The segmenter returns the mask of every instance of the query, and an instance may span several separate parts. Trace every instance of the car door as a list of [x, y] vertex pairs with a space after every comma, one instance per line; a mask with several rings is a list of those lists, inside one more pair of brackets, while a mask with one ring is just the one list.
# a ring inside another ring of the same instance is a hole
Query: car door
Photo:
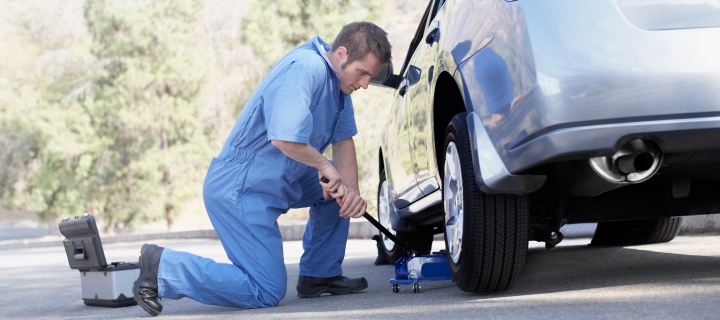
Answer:
[[433, 82], [437, 77], [434, 65], [441, 48], [442, 30], [445, 14], [445, 0], [435, 0], [430, 8], [428, 22], [423, 26], [422, 39], [418, 45], [410, 62], [408, 69], [419, 74], [419, 81], [408, 89], [407, 98], [407, 117], [409, 124], [408, 136], [413, 162], [413, 171], [419, 188], [426, 196], [439, 188], [439, 179], [437, 179], [437, 167], [434, 160], [435, 156], [432, 121], [432, 96]]
[[405, 99], [404, 94], [399, 94], [408, 88], [404, 80], [403, 80], [395, 97], [391, 111], [390, 116], [386, 125], [386, 134], [384, 156], [386, 163], [386, 177], [392, 192], [392, 197], [397, 207], [401, 208], [416, 200], [417, 196], [421, 193], [417, 186], [413, 171], [412, 161], [409, 149], [409, 143], [406, 116]]
[[403, 67], [400, 72], [401, 82], [396, 92], [387, 129], [388, 134], [386, 141], [387, 148], [385, 157], [387, 166], [386, 174], [388, 181], [391, 185], [392, 195], [396, 207], [403, 208], [425, 196], [417, 186], [416, 171], [413, 159], [413, 153], [410, 148], [411, 136], [417, 133], [408, 120], [407, 113], [407, 103], [409, 91], [419, 84], [422, 75], [419, 69], [409, 64], [415, 54], [416, 50], [423, 41], [424, 31], [432, 6], [429, 4], [409, 48]]

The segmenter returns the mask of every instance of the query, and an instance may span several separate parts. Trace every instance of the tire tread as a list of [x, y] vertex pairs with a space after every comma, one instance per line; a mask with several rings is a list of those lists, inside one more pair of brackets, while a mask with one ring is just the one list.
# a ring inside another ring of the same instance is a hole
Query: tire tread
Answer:
[[452, 275], [460, 290], [470, 292], [498, 292], [510, 289], [523, 272], [527, 250], [527, 234], [528, 214], [527, 201], [524, 196], [487, 194], [482, 192], [475, 183], [470, 142], [464, 112], [453, 118], [447, 129], [445, 147], [450, 139], [456, 143], [461, 161], [464, 197], [465, 218], [463, 236], [462, 255], [458, 266], [454, 268], [451, 262], [451, 270], [458, 270]]

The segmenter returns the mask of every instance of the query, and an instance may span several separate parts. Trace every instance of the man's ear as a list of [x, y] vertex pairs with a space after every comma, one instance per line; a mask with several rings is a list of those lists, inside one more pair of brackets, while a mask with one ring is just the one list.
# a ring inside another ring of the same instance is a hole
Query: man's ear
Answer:
[[348, 54], [347, 48], [343, 46], [339, 46], [336, 50], [336, 53], [341, 61], [347, 58]]

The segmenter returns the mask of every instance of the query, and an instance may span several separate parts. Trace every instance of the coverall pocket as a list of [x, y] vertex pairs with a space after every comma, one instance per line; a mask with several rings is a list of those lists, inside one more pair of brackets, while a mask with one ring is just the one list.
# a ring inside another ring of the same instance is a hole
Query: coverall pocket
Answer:
[[209, 167], [203, 186], [203, 197], [206, 204], [213, 204], [225, 206], [221, 204], [236, 204], [238, 196], [238, 190], [245, 178], [247, 171], [243, 169], [244, 165], [236, 163], [225, 161], [217, 158], [213, 158]]

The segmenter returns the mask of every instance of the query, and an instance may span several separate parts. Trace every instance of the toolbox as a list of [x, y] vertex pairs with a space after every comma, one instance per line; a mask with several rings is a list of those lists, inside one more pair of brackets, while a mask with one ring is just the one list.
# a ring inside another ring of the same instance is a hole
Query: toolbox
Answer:
[[89, 306], [116, 307], [132, 306], [137, 304], [133, 297], [132, 289], [134, 281], [138, 278], [140, 271], [138, 263], [134, 262], [114, 262], [107, 264], [102, 245], [94, 217], [84, 213], [83, 217], [72, 219], [65, 218], [60, 222], [59, 227], [61, 234], [66, 237], [63, 242], [70, 268], [79, 270], [84, 304]]

